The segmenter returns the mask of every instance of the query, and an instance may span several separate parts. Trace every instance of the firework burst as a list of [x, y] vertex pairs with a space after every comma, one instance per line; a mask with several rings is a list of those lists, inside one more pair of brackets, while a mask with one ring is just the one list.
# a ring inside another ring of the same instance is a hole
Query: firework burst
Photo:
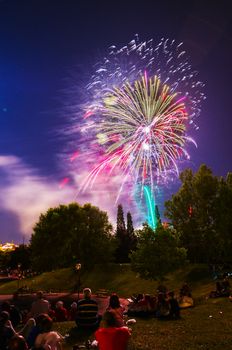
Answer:
[[190, 158], [187, 148], [188, 143], [196, 143], [189, 135], [192, 128], [197, 128], [196, 119], [199, 115], [201, 102], [205, 97], [202, 91], [203, 85], [197, 78], [197, 72], [192, 70], [181, 44], [177, 45], [175, 41], [163, 40], [155, 47], [152, 40], [141, 42], [137, 36], [129, 44], [119, 49], [112, 45], [105, 58], [95, 66], [95, 72], [86, 88], [87, 96], [87, 102], [84, 107], [84, 114], [78, 128], [83, 138], [79, 138], [83, 145], [83, 139], [87, 151], [94, 153], [97, 162], [85, 180], [81, 190], [85, 190], [93, 185], [98, 175], [106, 169], [111, 174], [115, 171], [119, 172], [124, 177], [118, 194], [122, 192], [123, 184], [128, 180], [141, 185], [141, 194], [145, 186], [149, 186], [153, 192], [156, 185], [168, 181], [170, 177], [179, 172], [179, 161]]

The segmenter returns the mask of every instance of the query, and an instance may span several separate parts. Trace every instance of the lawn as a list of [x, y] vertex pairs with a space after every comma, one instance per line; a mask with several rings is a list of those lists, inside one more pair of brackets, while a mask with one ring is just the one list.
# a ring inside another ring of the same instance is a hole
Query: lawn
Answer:
[[[160, 321], [154, 318], [146, 319], [141, 319], [137, 318], [137, 323], [132, 326], [132, 335], [129, 350], [208, 350], [219, 350], [223, 349], [228, 350], [232, 349], [232, 304], [227, 298], [223, 299], [207, 299], [203, 300], [194, 308], [182, 311], [182, 316], [180, 320], [174, 321]], [[93, 339], [93, 334], [89, 333], [78, 332], [74, 322], [54, 323], [54, 328], [63, 334], [70, 334], [69, 341], [65, 343], [64, 350], [71, 350], [74, 344], [83, 344], [87, 338]]]
[[[134, 293], [154, 293], [159, 282], [157, 281], [145, 280], [139, 277], [135, 272], [131, 271], [129, 264], [112, 264], [104, 266], [100, 265], [96, 266], [91, 272], [82, 272], [81, 277], [81, 287], [91, 287], [93, 292], [103, 288], [117, 293], [122, 297], [127, 297]], [[190, 283], [196, 297], [200, 297], [204, 295], [213, 288], [214, 284], [209, 273], [208, 268], [204, 265], [186, 265], [185, 267], [167, 276], [163, 282], [170, 289], [179, 290], [184, 280]], [[40, 290], [58, 292], [71, 292], [76, 290], [77, 279], [77, 275], [74, 269], [70, 268], [67, 268], [44, 273], [38, 276], [20, 281], [20, 286], [26, 285], [33, 290]], [[0, 285], [0, 294], [13, 294], [17, 289], [18, 281], [13, 281]]]

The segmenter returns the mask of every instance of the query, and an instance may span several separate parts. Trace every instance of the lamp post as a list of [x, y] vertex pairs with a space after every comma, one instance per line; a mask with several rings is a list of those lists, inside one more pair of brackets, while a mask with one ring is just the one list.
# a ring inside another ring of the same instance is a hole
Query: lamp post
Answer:
[[81, 263], [77, 263], [75, 266], [76, 270], [78, 274], [78, 299], [79, 301], [80, 287], [81, 282], [80, 279], [80, 275], [81, 267]]
[[18, 263], [17, 267], [18, 281], [18, 290], [19, 290], [21, 275], [21, 263]]

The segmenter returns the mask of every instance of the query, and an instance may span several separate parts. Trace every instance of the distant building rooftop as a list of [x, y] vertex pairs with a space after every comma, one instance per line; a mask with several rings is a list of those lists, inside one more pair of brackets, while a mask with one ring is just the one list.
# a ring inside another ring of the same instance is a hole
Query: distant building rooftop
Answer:
[[19, 246], [13, 243], [6, 243], [4, 244], [0, 244], [0, 251], [5, 252], [13, 251]]

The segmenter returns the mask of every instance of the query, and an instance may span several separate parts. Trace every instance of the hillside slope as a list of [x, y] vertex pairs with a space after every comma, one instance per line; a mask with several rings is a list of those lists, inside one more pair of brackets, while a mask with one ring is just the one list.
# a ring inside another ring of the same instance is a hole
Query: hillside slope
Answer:
[[[103, 288], [111, 292], [115, 292], [122, 296], [128, 297], [132, 294], [143, 293], [154, 293], [159, 282], [157, 281], [145, 280], [139, 277], [135, 272], [131, 271], [129, 264], [111, 264], [107, 266], [97, 265], [92, 271], [83, 273], [81, 275], [81, 288], [88, 286], [92, 288], [93, 292]], [[178, 290], [184, 281], [190, 283], [194, 293], [195, 297], [200, 297], [206, 294], [215, 287], [206, 265], [188, 265], [183, 268], [174, 272], [166, 277], [162, 284], [164, 284], [170, 289]], [[34, 291], [39, 290], [50, 291], [54, 292], [58, 291], [71, 292], [77, 290], [77, 274], [73, 268], [66, 268], [64, 269], [57, 270], [50, 272], [44, 273], [38, 276], [20, 281], [20, 287], [25, 285]], [[0, 285], [0, 294], [12, 294], [17, 290], [18, 284], [17, 280]]]

